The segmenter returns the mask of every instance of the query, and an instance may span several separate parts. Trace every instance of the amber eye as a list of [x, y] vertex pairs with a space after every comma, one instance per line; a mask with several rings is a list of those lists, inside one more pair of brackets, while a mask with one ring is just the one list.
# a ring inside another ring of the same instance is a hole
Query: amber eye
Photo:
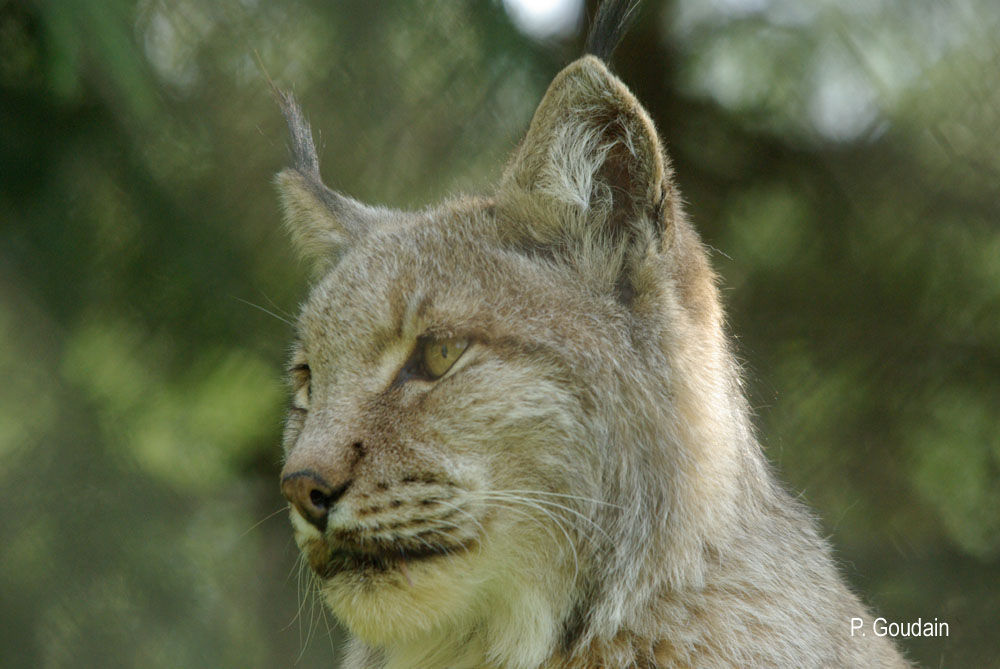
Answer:
[[429, 339], [424, 342], [422, 351], [424, 371], [432, 378], [438, 378], [442, 376], [449, 370], [468, 347], [469, 343], [468, 339], [460, 338], [450, 339]]

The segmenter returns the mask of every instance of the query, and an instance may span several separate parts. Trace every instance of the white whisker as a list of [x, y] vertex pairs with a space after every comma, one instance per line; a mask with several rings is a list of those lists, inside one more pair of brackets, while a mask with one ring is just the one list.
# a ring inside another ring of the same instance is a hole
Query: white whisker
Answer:
[[[449, 508], [453, 509], [466, 516], [473, 522], [480, 532], [481, 536], [486, 537], [486, 531], [479, 520], [474, 516], [472, 514], [456, 505], [450, 503], [443, 500], [438, 500], [438, 503]], [[436, 521], [440, 523], [445, 521]]]
[[279, 315], [261, 306], [247, 300], [234, 296], [230, 296], [234, 299], [249, 306], [257, 309], [292, 327], [294, 328], [295, 324], [290, 320]]
[[561, 504], [545, 499], [537, 499], [529, 497], [506, 494], [492, 491], [481, 494], [495, 496], [495, 498], [514, 499], [518, 499], [544, 505], [562, 510], [572, 514], [583, 521], [591, 525], [605, 537], [609, 541], [613, 540], [601, 526], [592, 519], [576, 510]]
[[[504, 501], [519, 504], [526, 507], [535, 509], [548, 517], [564, 536], [572, 554], [574, 563], [574, 582], [579, 574], [579, 559], [575, 544], [562, 521], [553, 514], [531, 499], [512, 495], [502, 495], [481, 491], [474, 494], [478, 499], [499, 502]], [[513, 512], [512, 506], [508, 505], [503, 508]], [[554, 539], [556, 546], [560, 543]], [[536, 521], [541, 522], [536, 517]]]
[[287, 505], [285, 505], [280, 508], [264, 517], [252, 525], [245, 531], [240, 535], [239, 539], [243, 538], [256, 528], [268, 520], [281, 513], [287, 510]]
[[503, 493], [551, 496], [577, 500], [624, 510], [625, 507], [619, 505], [594, 498], [548, 491], [524, 489], [507, 489], [503, 490], [493, 490], [489, 492]]

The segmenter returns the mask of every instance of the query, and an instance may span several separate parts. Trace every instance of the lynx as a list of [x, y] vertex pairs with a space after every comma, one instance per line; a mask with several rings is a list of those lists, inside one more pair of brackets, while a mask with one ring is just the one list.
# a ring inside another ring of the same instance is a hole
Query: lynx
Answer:
[[852, 635], [852, 618], [873, 619], [841, 580], [808, 512], [779, 487], [753, 434], [737, 368], [724, 329], [716, 280], [703, 245], [683, 211], [669, 162], [647, 112], [598, 56], [587, 54], [556, 75], [496, 186], [486, 197], [459, 198], [414, 214], [366, 206], [324, 186], [309, 126], [291, 95], [280, 95], [291, 136], [293, 164], [276, 177], [288, 228], [302, 256], [316, 261], [322, 273], [300, 313], [289, 372], [292, 396], [283, 443], [285, 461], [281, 479], [298, 545], [315, 573], [325, 602], [351, 635], [346, 666], [390, 669], [704, 667], [904, 667], [907, 663], [884, 637]]

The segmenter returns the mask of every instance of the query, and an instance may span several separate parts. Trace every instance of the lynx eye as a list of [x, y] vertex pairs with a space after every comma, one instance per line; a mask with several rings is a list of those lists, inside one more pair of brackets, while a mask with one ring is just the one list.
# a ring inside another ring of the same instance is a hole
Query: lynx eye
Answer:
[[311, 371], [308, 364], [302, 363], [292, 367], [289, 372], [293, 392], [292, 403], [292, 408], [303, 411], [309, 408], [311, 396]]
[[469, 340], [464, 338], [436, 339], [427, 339], [423, 344], [422, 357], [423, 367], [430, 378], [439, 378], [446, 373], [469, 346]]

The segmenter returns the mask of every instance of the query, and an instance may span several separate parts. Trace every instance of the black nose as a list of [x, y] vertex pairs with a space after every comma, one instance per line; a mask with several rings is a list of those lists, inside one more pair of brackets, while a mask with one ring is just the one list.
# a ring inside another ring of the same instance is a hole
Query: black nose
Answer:
[[335, 489], [322, 477], [314, 471], [306, 469], [294, 472], [284, 476], [281, 482], [281, 492], [295, 507], [306, 520], [321, 531], [325, 530], [329, 513], [336, 502], [347, 489], [348, 483]]

